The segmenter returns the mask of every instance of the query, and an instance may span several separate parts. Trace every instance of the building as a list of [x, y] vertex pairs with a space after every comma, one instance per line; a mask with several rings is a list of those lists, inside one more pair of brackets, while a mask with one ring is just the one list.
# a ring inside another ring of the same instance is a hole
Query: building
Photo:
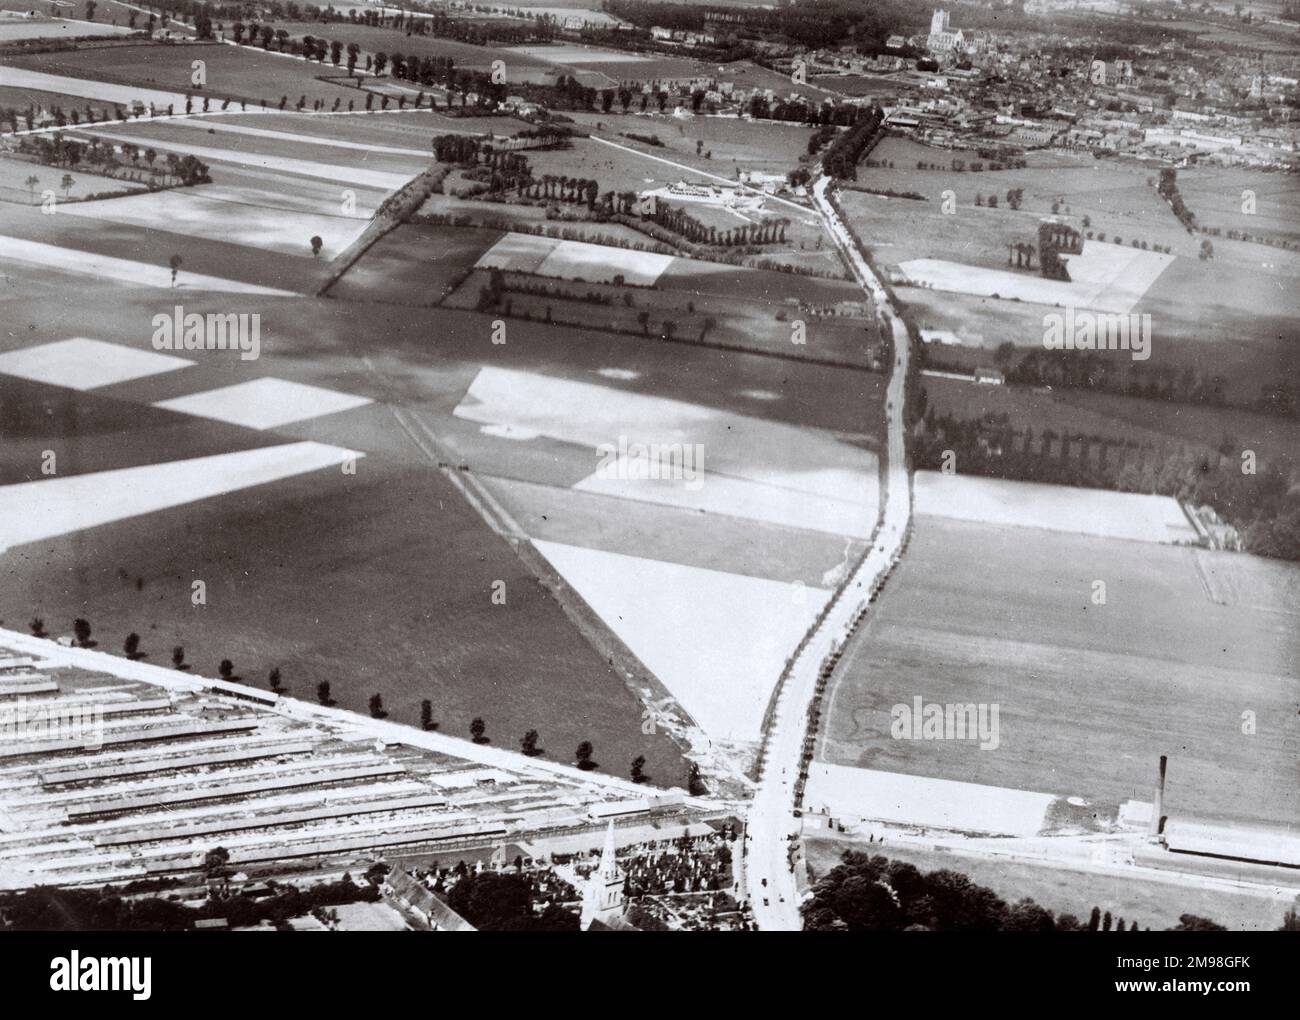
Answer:
[[609, 928], [625, 927], [624, 916], [626, 905], [624, 895], [624, 877], [616, 862], [616, 853], [614, 823], [612, 819], [608, 823], [605, 842], [599, 866], [589, 877], [584, 891], [580, 923], [581, 930], [590, 930], [594, 924]]
[[421, 930], [436, 931], [476, 931], [474, 927], [403, 869], [394, 867], [385, 876], [380, 888], [384, 899], [405, 917], [412, 920], [415, 927]]
[[927, 40], [927, 48], [933, 53], [947, 53], [965, 49], [966, 43], [962, 30], [950, 30], [949, 19], [949, 13], [945, 10], [937, 9], [933, 12], [930, 30]]

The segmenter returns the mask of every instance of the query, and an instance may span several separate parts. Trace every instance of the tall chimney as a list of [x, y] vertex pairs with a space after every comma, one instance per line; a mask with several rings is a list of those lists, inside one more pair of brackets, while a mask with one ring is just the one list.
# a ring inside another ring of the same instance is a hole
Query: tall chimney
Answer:
[[1159, 836], [1162, 828], [1163, 802], [1167, 765], [1167, 755], [1160, 755], [1158, 781], [1156, 787], [1153, 808], [1151, 817], [1149, 834], [1153, 839]]

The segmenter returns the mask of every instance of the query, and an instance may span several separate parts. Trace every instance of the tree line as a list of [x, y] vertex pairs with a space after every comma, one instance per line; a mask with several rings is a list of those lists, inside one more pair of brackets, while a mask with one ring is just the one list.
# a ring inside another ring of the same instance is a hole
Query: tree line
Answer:
[[[840, 863], [815, 885], [812, 898], [802, 907], [807, 931], [973, 931], [992, 932], [1137, 931], [1139, 926], [1093, 906], [1087, 921], [1069, 913], [1056, 914], [1027, 897], [1010, 905], [990, 888], [976, 884], [968, 876], [947, 869], [924, 872], [909, 863], [851, 850], [845, 852]], [[1223, 931], [1224, 927], [1206, 918], [1184, 913], [1171, 931]]]
[[1218, 451], [1188, 446], [1161, 446], [1108, 436], [1043, 429], [1036, 437], [1032, 428], [1013, 428], [1006, 413], [963, 419], [949, 414], [937, 415], [932, 407], [927, 410], [914, 437], [913, 454], [917, 469], [950, 470], [952, 454], [959, 473], [984, 477], [1169, 496], [1194, 506], [1209, 505], [1240, 534], [1246, 551], [1265, 557], [1300, 561], [1300, 493], [1291, 493], [1289, 480], [1279, 468], [1267, 463], [1254, 464], [1254, 473], [1245, 472], [1235, 442], [1226, 436]]

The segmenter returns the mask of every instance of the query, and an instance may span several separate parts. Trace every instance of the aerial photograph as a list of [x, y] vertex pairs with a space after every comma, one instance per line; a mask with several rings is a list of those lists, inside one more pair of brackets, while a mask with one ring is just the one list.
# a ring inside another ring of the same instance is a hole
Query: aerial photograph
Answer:
[[[873, 932], [873, 945], [910, 945], [906, 932], [1300, 932], [1300, 7], [1294, 0], [0, 0], [0, 935], [235, 931]], [[148, 972], [76, 952], [47, 961], [52, 989], [131, 991], [148, 999]], [[1107, 967], [1159, 989], [1135, 942]]]

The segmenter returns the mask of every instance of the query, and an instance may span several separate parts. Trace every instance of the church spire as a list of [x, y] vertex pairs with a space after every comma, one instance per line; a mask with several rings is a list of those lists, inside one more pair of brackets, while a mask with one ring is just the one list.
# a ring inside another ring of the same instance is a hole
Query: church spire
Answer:
[[608, 823], [599, 866], [590, 873], [584, 893], [580, 925], [583, 930], [587, 930], [593, 921], [599, 920], [608, 926], [622, 919], [625, 907], [623, 892], [624, 886], [624, 877], [617, 863], [614, 822], [612, 818]]
[[616, 851], [614, 822], [611, 818], [608, 823], [604, 847], [602, 851], [601, 862], [599, 870], [601, 878], [607, 882], [616, 878], [621, 882], [622, 878], [616, 862]]

